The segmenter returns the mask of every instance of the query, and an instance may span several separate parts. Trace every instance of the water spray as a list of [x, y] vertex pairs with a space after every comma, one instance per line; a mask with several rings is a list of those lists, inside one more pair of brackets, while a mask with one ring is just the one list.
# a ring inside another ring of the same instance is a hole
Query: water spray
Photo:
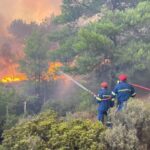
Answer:
[[[109, 100], [107, 99], [103, 99], [99, 98], [96, 94], [84, 86], [80, 83], [73, 79], [72, 77], [65, 73], [61, 71], [59, 71], [59, 73], [64, 75], [65, 76], [79, 87], [86, 91], [96, 98], [96, 99], [100, 101], [103, 100]], [[142, 89], [146, 91], [150, 91], [150, 88], [145, 87], [137, 84], [129, 83], [135, 87]]]
[[74, 83], [78, 86], [92, 95], [92, 96], [96, 97], [96, 99], [101, 101], [102, 99], [97, 96], [97, 95], [87, 88], [80, 83], [73, 79], [72, 77], [65, 73], [61, 71], [59, 73], [64, 75], [65, 76]]

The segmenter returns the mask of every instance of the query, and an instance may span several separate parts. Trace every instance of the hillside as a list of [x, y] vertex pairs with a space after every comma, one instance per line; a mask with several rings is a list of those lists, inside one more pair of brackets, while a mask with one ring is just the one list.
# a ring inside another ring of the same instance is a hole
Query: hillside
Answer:
[[149, 122], [150, 123], [150, 103], [144, 103], [139, 100], [133, 100], [128, 104], [128, 108], [123, 112], [119, 114], [114, 113], [115, 110], [112, 110], [111, 114], [111, 118], [113, 123], [113, 128], [107, 128], [97, 121], [92, 121], [88, 119], [81, 118], [79, 115], [78, 118], [74, 119], [73, 116], [70, 116], [63, 118], [58, 117], [53, 111], [43, 113], [36, 116], [31, 119], [24, 120], [17, 125], [11, 129], [4, 132], [4, 140], [2, 145], [4, 149], [11, 150], [25, 150], [29, 149], [36, 150], [46, 150], [50, 149], [55, 150], [62, 150], [60, 149], [69, 150], [115, 150], [113, 149], [120, 150], [147, 150], [150, 148], [150, 144], [149, 142], [150, 138], [149, 134], [150, 130]]
[[[56, 16], [53, 15], [46, 18], [39, 24], [34, 22], [26, 22], [20, 19], [12, 21], [8, 28], [10, 37], [0, 48], [1, 63], [0, 86], [0, 149], [9, 150], [150, 150], [150, 120], [149, 85], [150, 69], [149, 65], [150, 61], [150, 2], [147, 0], [69, 0], [62, 0], [61, 13]], [[108, 116], [107, 121], [97, 121], [98, 106], [95, 96], [99, 97], [99, 107], [105, 98], [99, 92], [100, 86], [103, 89], [109, 89], [107, 93], [102, 93], [109, 99], [114, 98], [115, 104]], [[116, 112], [117, 106], [122, 104], [117, 102], [117, 96], [119, 92], [125, 92], [130, 97], [135, 96], [135, 91], [137, 94], [137, 98], [130, 98], [126, 109], [121, 112]], [[117, 91], [115, 85], [119, 85], [122, 82], [131, 84]], [[125, 79], [119, 79], [118, 75], [123, 73]], [[105, 86], [100, 84], [105, 81]], [[121, 82], [118, 83], [118, 78]], [[116, 94], [115, 97], [112, 93]], [[106, 122], [110, 123], [109, 126]]]

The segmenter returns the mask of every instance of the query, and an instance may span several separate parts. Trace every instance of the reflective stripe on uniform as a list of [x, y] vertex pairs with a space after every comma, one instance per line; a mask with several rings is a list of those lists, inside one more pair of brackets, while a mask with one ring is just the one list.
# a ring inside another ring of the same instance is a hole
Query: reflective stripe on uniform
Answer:
[[96, 100], [101, 101], [102, 101], [102, 99], [98, 97], [96, 97]]
[[96, 97], [96, 100], [101, 101], [106, 100], [110, 100], [111, 98], [111, 97], [100, 99], [102, 98]]
[[108, 98], [112, 96], [110, 95], [103, 95], [103, 97], [108, 97]]
[[115, 98], [113, 98], [112, 101], [115, 101]]
[[132, 96], [135, 96], [136, 94], [137, 93], [133, 93]]
[[114, 95], [116, 95], [112, 90], [112, 95], [116, 96]]
[[122, 90], [118, 90], [118, 92], [127, 92], [127, 91], [131, 92], [131, 90], [129, 89], [120, 89]]

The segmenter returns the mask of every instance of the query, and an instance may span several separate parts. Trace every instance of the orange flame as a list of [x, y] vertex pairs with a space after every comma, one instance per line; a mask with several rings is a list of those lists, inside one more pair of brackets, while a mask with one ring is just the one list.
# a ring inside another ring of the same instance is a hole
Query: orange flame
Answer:
[[15, 82], [27, 80], [27, 76], [23, 73], [19, 72], [18, 69], [19, 65], [17, 64], [13, 64], [8, 66], [6, 66], [8, 67], [4, 69], [0, 74], [0, 82], [5, 83], [11, 82]]
[[48, 64], [50, 65], [49, 66], [47, 74], [46, 80], [52, 80], [50, 79], [55, 80], [62, 79], [65, 77], [62, 75], [58, 75], [57, 72], [60, 68], [61, 67], [64, 65], [60, 62], [52, 62]]
[[[28, 80], [27, 75], [18, 71], [19, 65], [20, 64], [12, 64], [8, 66], [7, 65], [7, 69], [6, 67], [0, 74], [0, 82], [4, 83], [8, 83], [17, 82]], [[49, 67], [47, 73], [45, 75], [44, 79], [47, 80], [55, 80], [62, 79], [65, 77], [62, 75], [57, 75], [57, 71], [61, 66], [62, 68], [63, 64], [59, 62], [51, 62], [50, 64], [49, 62]]]

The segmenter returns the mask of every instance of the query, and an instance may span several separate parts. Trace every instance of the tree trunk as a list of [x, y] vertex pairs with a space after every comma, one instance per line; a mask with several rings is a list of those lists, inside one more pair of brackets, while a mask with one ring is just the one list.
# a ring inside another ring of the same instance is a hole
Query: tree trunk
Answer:
[[24, 101], [24, 118], [27, 114], [27, 103], [28, 102]]
[[9, 118], [9, 114], [8, 105], [6, 107], [6, 124], [8, 122]]

